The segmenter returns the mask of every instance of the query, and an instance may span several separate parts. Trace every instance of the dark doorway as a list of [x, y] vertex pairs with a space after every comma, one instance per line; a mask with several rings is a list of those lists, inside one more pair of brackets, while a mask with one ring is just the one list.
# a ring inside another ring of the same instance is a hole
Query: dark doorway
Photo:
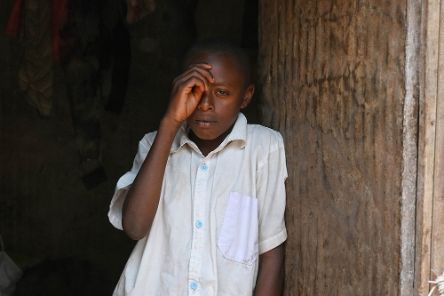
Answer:
[[[90, 34], [92, 50], [95, 45], [102, 46], [95, 54], [97, 62], [87, 57], [81, 66], [87, 64], [88, 79], [79, 81], [94, 81], [95, 85], [90, 88], [90, 96], [95, 98], [94, 106], [87, 106], [79, 111], [88, 113], [87, 120], [77, 118], [69, 91], [70, 83], [63, 64], [51, 60], [52, 110], [46, 115], [27, 102], [27, 93], [19, 87], [17, 77], [30, 36], [18, 35], [15, 39], [0, 33], [0, 172], [0, 230], [7, 253], [23, 271], [23, 276], [17, 285], [16, 295], [111, 295], [115, 285], [133, 246], [133, 242], [109, 224], [106, 215], [116, 181], [131, 165], [139, 141], [145, 133], [155, 129], [167, 105], [171, 82], [178, 72], [179, 58], [194, 41], [208, 37], [225, 39], [246, 47], [254, 62], [258, 51], [257, 0], [233, 1], [180, 1], [176, 0], [156, 1], [155, 9], [138, 22], [128, 26], [124, 22], [122, 11], [105, 10], [105, 0], [101, 0], [95, 14], [80, 21]], [[95, 141], [100, 170], [85, 180], [85, 169], [82, 165], [78, 134], [83, 131]], [[15, 1], [7, 0], [0, 3], [0, 25], [6, 24]], [[246, 112], [250, 121], [258, 122], [257, 103], [253, 103]], [[99, 66], [104, 63], [118, 68], [114, 75]], [[109, 52], [114, 52], [114, 63], [109, 63]], [[117, 7], [127, 6], [125, 1], [117, 0]], [[118, 89], [109, 97], [107, 90]], [[21, 26], [25, 23], [25, 15], [21, 15]], [[95, 111], [94, 116], [88, 117], [92, 107]], [[110, 24], [111, 28], [102, 28]]]

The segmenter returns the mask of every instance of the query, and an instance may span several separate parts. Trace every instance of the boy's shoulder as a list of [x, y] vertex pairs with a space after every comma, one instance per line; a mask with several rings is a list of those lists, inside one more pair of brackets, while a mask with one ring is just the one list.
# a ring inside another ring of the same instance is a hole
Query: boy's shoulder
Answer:
[[157, 131], [153, 131], [146, 133], [143, 137], [139, 142], [139, 149], [142, 147], [140, 146], [148, 148], [152, 145], [157, 134]]
[[282, 135], [277, 131], [262, 125], [258, 124], [247, 124], [247, 138], [246, 140], [250, 147], [266, 147], [269, 149], [274, 150], [280, 148], [284, 146], [283, 141]]
[[273, 136], [280, 136], [280, 134], [279, 132], [275, 130], [260, 124], [252, 124], [248, 123], [247, 125], [247, 129], [249, 133], [256, 134], [258, 134], [266, 136], [266, 135]]

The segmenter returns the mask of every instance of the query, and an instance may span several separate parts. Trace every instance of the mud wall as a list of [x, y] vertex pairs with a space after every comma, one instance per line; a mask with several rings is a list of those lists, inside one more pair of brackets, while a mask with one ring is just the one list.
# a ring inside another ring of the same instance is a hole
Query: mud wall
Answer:
[[287, 181], [288, 203], [286, 218], [289, 236], [286, 248], [286, 295], [399, 295], [401, 259], [401, 212], [403, 132], [404, 83], [406, 32], [406, 1], [288, 1], [261, 0], [259, 9], [260, 23], [259, 45], [260, 79], [263, 85], [262, 121], [281, 131], [285, 139], [289, 177]]

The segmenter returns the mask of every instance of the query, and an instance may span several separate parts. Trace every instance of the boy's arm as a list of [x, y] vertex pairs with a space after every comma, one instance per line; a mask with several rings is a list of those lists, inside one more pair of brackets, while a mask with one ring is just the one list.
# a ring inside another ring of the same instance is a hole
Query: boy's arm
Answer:
[[191, 67], [175, 79], [173, 83], [173, 88], [168, 109], [161, 122], [155, 139], [148, 154], [127, 194], [123, 207], [122, 214], [122, 223], [125, 233], [134, 240], [138, 240], [144, 237], [149, 231], [158, 207], [165, 170], [172, 143], [178, 130], [182, 124], [194, 111], [199, 103], [202, 93], [208, 89], [208, 82], [214, 82], [210, 72], [211, 66], [206, 64], [198, 64]]
[[254, 293], [254, 296], [278, 296], [282, 294], [284, 278], [283, 264], [284, 260], [284, 252], [283, 243], [277, 247], [271, 250], [260, 255], [259, 269], [257, 281]]

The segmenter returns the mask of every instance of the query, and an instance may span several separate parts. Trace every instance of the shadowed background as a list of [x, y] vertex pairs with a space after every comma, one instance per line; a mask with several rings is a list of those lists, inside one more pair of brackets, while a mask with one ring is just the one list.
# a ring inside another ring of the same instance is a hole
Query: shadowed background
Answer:
[[[109, 7], [121, 7], [119, 1], [78, 1], [69, 18], [70, 27], [64, 29], [63, 37], [70, 53], [57, 64], [48, 52], [32, 43], [39, 25], [45, 26], [41, 11], [32, 6], [42, 1], [27, 1], [28, 20], [35, 23], [29, 32], [19, 33], [17, 38], [10, 38], [3, 33], [14, 1], [6, 0], [0, 3], [0, 161], [0, 231], [8, 254], [25, 272], [17, 287], [17, 295], [110, 295], [115, 285], [133, 246], [132, 242], [121, 232], [112, 228], [107, 219], [108, 206], [118, 177], [131, 167], [138, 143], [145, 133], [155, 129], [167, 105], [171, 82], [177, 74], [180, 56], [197, 39], [220, 37], [246, 47], [254, 61], [257, 50], [257, 3], [253, 1], [175, 1], [156, 1], [155, 9], [139, 21], [129, 26], [124, 25], [124, 12]], [[44, 86], [37, 85], [34, 94], [19, 85], [19, 72], [29, 58], [35, 74]], [[254, 103], [246, 112], [252, 121], [258, 120]], [[86, 89], [83, 93], [76, 93], [76, 89]], [[26, 52], [30, 48], [38, 52]], [[34, 102], [28, 98], [35, 95]]]

